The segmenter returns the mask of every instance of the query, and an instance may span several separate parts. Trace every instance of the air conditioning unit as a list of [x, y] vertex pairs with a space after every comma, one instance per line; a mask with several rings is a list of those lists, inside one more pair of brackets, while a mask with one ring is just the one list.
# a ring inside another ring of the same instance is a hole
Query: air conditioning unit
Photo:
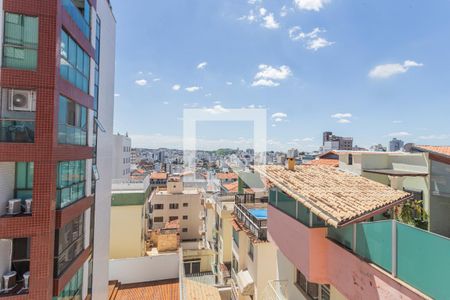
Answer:
[[25, 200], [24, 211], [25, 214], [31, 214], [32, 212], [32, 199], [30, 198]]
[[9, 102], [9, 110], [11, 111], [15, 111], [34, 112], [36, 109], [36, 93], [35, 91], [23, 90], [16, 90], [12, 89], [11, 91], [10, 89]]
[[21, 199], [12, 199], [8, 201], [7, 214], [10, 215], [16, 215], [21, 213]]

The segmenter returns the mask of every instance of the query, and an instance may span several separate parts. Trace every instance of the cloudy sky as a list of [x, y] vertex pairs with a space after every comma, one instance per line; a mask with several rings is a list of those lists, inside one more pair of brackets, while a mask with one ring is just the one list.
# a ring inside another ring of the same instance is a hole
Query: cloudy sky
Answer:
[[[393, 137], [420, 144], [450, 144], [450, 22], [448, 15], [450, 0], [380, 0], [374, 1], [354, 0], [282, 0], [278, 1], [260, 0], [136, 0], [130, 1], [112, 0], [117, 22], [117, 48], [115, 114], [115, 132], [127, 132], [133, 137], [133, 145], [139, 147], [180, 147], [183, 133], [183, 110], [191, 108], [198, 108], [212, 114], [243, 108], [267, 108], [268, 148], [278, 150], [296, 147], [302, 150], [314, 150], [321, 145], [322, 131], [329, 130], [343, 136], [353, 136], [357, 145], [367, 147], [379, 143], [386, 144]], [[252, 143], [252, 124], [248, 122], [201, 122], [197, 131], [199, 148], [234, 147], [247, 147]]]

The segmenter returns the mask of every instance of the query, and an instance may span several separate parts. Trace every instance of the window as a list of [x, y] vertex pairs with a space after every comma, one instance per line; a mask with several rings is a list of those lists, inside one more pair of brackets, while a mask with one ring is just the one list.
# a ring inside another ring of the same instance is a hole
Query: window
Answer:
[[81, 145], [83, 146], [87, 145], [87, 108], [76, 103], [63, 96], [60, 96], [59, 101], [58, 124], [58, 143], [63, 144]]
[[253, 260], [254, 256], [254, 246], [251, 240], [249, 240], [248, 250], [248, 254], [251, 259]]
[[178, 216], [169, 216], [169, 223], [171, 221], [178, 220]]
[[237, 275], [238, 271], [238, 262], [235, 257], [233, 253], [232, 258], [232, 269]]
[[160, 210], [164, 209], [164, 204], [154, 204], [154, 206], [153, 206], [155, 210]]
[[70, 82], [75, 86], [80, 89], [86, 93], [88, 93], [89, 89], [90, 69], [90, 57], [65, 31], [61, 31], [61, 46], [60, 53], [61, 57], [60, 64], [60, 73], [61, 77]]
[[80, 160], [78, 161], [64, 161], [58, 163], [57, 178], [57, 209], [63, 208], [77, 201], [85, 196], [85, 186], [86, 160]]
[[323, 300], [330, 300], [330, 285], [326, 284], [322, 284], [321, 286], [320, 284], [320, 299]]
[[81, 299], [82, 288], [83, 282], [83, 268], [82, 266], [67, 284], [58, 296], [53, 298], [52, 300]]
[[188, 203], [183, 203], [183, 207], [188, 207]]
[[179, 208], [179, 204], [177, 203], [172, 203], [170, 204], [169, 205], [169, 209], [178, 209]]
[[348, 156], [348, 165], [353, 165], [353, 156], [354, 155], [350, 154]]
[[234, 241], [237, 247], [239, 247], [239, 232], [237, 231], [233, 228], [233, 232], [232, 233], [233, 237], [233, 241]]
[[3, 67], [6, 67], [19, 69], [34, 70], [37, 68], [38, 47], [38, 19], [39, 18], [10, 13], [5, 13], [4, 22], [4, 33], [3, 56]]
[[78, 27], [87, 39], [91, 38], [90, 37], [90, 26], [91, 12], [91, 8], [87, 0], [81, 1], [77, 0], [73, 2], [72, 0], [62, 0], [62, 4], [64, 8], [74, 21]]
[[182, 232], [186, 233], [187, 231], [188, 233], [188, 229], [186, 228], [182, 228]]
[[160, 217], [154, 217], [154, 220], [153, 218], [154, 223], [162, 223], [163, 221], [163, 217], [162, 216]]
[[194, 260], [185, 260], [184, 263], [185, 274], [193, 274], [200, 273], [200, 260], [192, 259]]
[[78, 256], [84, 249], [84, 215], [82, 214], [76, 218], [72, 221], [64, 226], [60, 229], [56, 231], [55, 236], [55, 261], [54, 268], [55, 276], [58, 276], [67, 269]]
[[13, 239], [13, 243], [12, 248], [13, 249], [12, 256], [11, 266], [13, 271], [16, 271], [20, 279], [22, 279], [24, 273], [30, 270], [30, 238], [19, 238], [17, 239]]
[[15, 176], [16, 174], [15, 183], [15, 197], [24, 200], [32, 197], [33, 182], [34, 174], [34, 162], [16, 162], [16, 169]]
[[306, 280], [306, 278], [298, 269], [297, 271], [296, 284], [298, 288], [302, 290], [305, 293], [312, 299], [319, 299], [319, 285], [316, 283], [312, 283]]
[[184, 215], [183, 218], [183, 220], [188, 220], [188, 216], [186, 215]]

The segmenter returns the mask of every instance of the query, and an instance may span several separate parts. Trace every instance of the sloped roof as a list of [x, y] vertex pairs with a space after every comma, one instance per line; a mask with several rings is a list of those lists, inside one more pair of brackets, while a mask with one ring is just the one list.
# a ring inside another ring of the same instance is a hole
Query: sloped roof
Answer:
[[185, 278], [184, 277], [183, 281], [185, 289], [185, 295], [187, 300], [221, 300], [220, 294], [217, 288], [209, 285]]
[[227, 172], [229, 173], [218, 173], [216, 174], [216, 178], [220, 180], [231, 179], [238, 179], [238, 175], [237, 174], [232, 172]]
[[320, 166], [310, 166], [306, 165], [296, 166], [294, 171], [289, 170], [282, 166], [270, 166], [255, 166], [255, 170], [272, 182], [278, 188], [294, 199], [300, 202], [328, 224], [337, 227], [344, 226], [351, 223], [361, 221], [368, 218], [375, 213], [381, 213], [393, 206], [413, 198], [411, 194], [401, 191], [392, 188], [360, 176], [353, 175], [342, 171], [336, 168]]
[[167, 173], [163, 172], [153, 172], [150, 177], [150, 179], [161, 180], [167, 179], [168, 175]]
[[439, 155], [450, 157], [450, 146], [437, 146], [423, 145], [419, 145], [421, 146], [416, 146], [414, 147], [420, 150], [433, 153]]
[[338, 167], [339, 165], [339, 160], [337, 159], [333, 159], [319, 158], [321, 159], [316, 159], [311, 161], [305, 164], [313, 165], [317, 165], [334, 167]]
[[231, 193], [233, 192], [237, 193], [238, 192], [238, 188], [239, 184], [238, 181], [236, 181], [231, 183], [225, 184], [223, 184], [223, 186], [227, 191]]

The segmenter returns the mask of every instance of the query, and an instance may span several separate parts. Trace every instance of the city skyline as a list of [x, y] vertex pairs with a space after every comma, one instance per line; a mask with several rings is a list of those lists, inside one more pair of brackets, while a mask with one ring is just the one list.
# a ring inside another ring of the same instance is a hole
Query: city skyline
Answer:
[[[138, 2], [132, 6], [113, 0], [114, 10], [119, 25], [118, 32], [115, 132], [129, 132], [136, 147], [181, 147], [183, 108], [203, 108], [213, 113], [235, 108], [267, 108], [268, 127], [268, 150], [285, 150], [293, 146], [308, 152], [321, 146], [321, 132], [329, 130], [343, 136], [353, 136], [357, 146], [368, 148], [380, 143], [386, 146], [393, 136], [412, 143], [442, 145], [450, 142], [445, 112], [450, 106], [447, 100], [450, 92], [445, 80], [450, 70], [446, 50], [450, 44], [444, 37], [448, 22], [444, 12], [450, 7], [448, 2], [440, 1], [433, 6], [409, 1], [398, 1], [394, 4], [388, 1], [346, 3], [337, 0], [317, 1], [308, 6], [299, 1], [282, 1], [276, 4], [262, 1], [235, 3], [224, 1], [209, 3], [190, 1]], [[214, 149], [226, 144], [237, 145], [250, 138], [225, 124], [205, 131], [203, 138]], [[421, 103], [425, 103], [433, 113], [425, 114]], [[136, 36], [140, 37], [136, 48]]]

